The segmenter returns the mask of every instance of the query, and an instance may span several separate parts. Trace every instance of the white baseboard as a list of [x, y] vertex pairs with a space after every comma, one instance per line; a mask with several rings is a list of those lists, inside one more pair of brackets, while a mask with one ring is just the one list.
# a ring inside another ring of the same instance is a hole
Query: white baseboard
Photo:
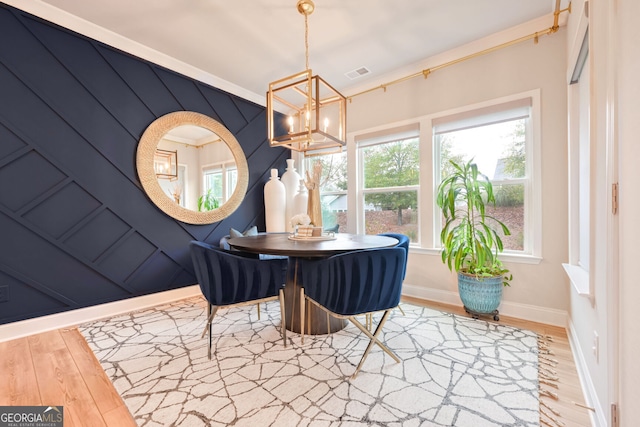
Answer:
[[[169, 302], [200, 295], [200, 290], [198, 284], [187, 287], [148, 295], [55, 314], [2, 325], [0, 325], [0, 342], [6, 341], [51, 330], [74, 326], [80, 324]], [[526, 320], [563, 327], [567, 326], [567, 313], [563, 311], [528, 305], [503, 301], [500, 307], [501, 314]], [[458, 293], [433, 289], [407, 284], [403, 284], [403, 295], [448, 304], [457, 305], [461, 304]]]
[[128, 299], [79, 309], [69, 311], [11, 323], [0, 326], [0, 342], [6, 341], [52, 330], [71, 327], [76, 325], [101, 319], [146, 308], [195, 296], [202, 294], [198, 285], [194, 285], [183, 288]]
[[588, 370], [587, 364], [574, 327], [573, 323], [570, 318], [567, 323], [568, 338], [576, 367], [577, 372], [580, 382], [586, 405], [595, 409], [595, 413], [588, 410], [592, 427], [607, 427], [607, 418], [597, 396], [596, 390]]
[[[500, 314], [520, 319], [562, 327], [566, 327], [567, 323], [568, 315], [566, 311], [505, 301], [503, 300], [499, 308]], [[405, 283], [403, 286], [403, 295], [437, 302], [447, 304], [462, 305], [457, 292], [453, 292], [433, 289], [412, 285]]]

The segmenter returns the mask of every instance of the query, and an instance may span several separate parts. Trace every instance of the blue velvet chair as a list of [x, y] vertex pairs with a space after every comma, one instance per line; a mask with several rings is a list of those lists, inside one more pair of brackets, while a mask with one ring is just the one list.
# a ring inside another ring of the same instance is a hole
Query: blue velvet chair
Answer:
[[[409, 247], [410, 241], [409, 237], [403, 234], [397, 233], [380, 233], [379, 236], [385, 236], [395, 238], [400, 242], [395, 247], [400, 247], [404, 249], [407, 257], [404, 267], [403, 274], [403, 282], [406, 276], [406, 271], [408, 260]], [[400, 305], [399, 304], [398, 308], [404, 316], [405, 314]]]
[[[301, 259], [299, 269], [302, 273], [302, 283], [300, 303], [301, 317], [302, 343], [304, 340], [304, 324], [305, 300], [325, 310], [331, 316], [347, 319], [371, 339], [352, 377], [355, 378], [372, 348], [374, 344], [378, 345], [397, 362], [401, 361], [395, 354], [379, 341], [378, 337], [391, 312], [398, 304], [401, 296], [403, 272], [406, 261], [406, 254], [404, 249], [398, 247], [370, 249], [348, 252], [321, 259]], [[373, 334], [354, 317], [358, 315], [368, 314], [385, 311]]]
[[[400, 242], [395, 247], [400, 247], [404, 249], [407, 256], [407, 262], [408, 260], [408, 256], [410, 240], [408, 236], [398, 233], [380, 233], [379, 236], [385, 236], [395, 238]], [[403, 273], [403, 281], [406, 275], [406, 261], [405, 263]]]
[[208, 303], [208, 314], [207, 323], [202, 337], [209, 332], [209, 343], [208, 356], [211, 360], [211, 348], [212, 344], [211, 325], [218, 308], [223, 307], [249, 305], [279, 299], [281, 312], [281, 333], [286, 347], [285, 310], [283, 289], [286, 277], [282, 268], [282, 260], [262, 260], [252, 257], [246, 257], [239, 253], [222, 250], [203, 242], [191, 241], [190, 246], [191, 255], [196, 277], [202, 292]]
[[[240, 252], [244, 256], [258, 259], [263, 260], [280, 260], [282, 270], [286, 278], [286, 274], [288, 266], [288, 257], [286, 256], [275, 255], [265, 254], [252, 254], [234, 249], [229, 245], [228, 241], [231, 237], [230, 235], [226, 235], [221, 238], [219, 242], [219, 247], [224, 250], [233, 252], [235, 253]], [[256, 305], [257, 311], [258, 319], [259, 321], [261, 317], [260, 305], [258, 302]], [[265, 233], [257, 232], [257, 227], [255, 233], [256, 234], [247, 234], [252, 235], [267, 234]]]

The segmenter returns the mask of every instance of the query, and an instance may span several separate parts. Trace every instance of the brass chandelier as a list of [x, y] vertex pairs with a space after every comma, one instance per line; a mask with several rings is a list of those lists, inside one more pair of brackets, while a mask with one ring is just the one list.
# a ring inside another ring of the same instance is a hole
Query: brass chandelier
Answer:
[[303, 15], [305, 20], [305, 48], [306, 70], [270, 83], [267, 95], [267, 129], [270, 146], [282, 146], [304, 153], [306, 156], [339, 152], [346, 143], [346, 98], [318, 75], [314, 76], [309, 66], [308, 27], [308, 16], [314, 11], [315, 6], [312, 0], [299, 0], [296, 7], [299, 13]]

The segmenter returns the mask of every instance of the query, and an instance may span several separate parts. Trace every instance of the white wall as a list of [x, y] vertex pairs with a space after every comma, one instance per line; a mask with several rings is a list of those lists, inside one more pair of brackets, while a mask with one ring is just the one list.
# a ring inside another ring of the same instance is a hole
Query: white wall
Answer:
[[[501, 313], [564, 326], [568, 307], [568, 282], [561, 265], [567, 261], [567, 154], [566, 85], [565, 81], [566, 33], [562, 28], [558, 33], [540, 38], [538, 44], [528, 41], [433, 72], [426, 80], [421, 77], [388, 87], [386, 91], [379, 90], [355, 97], [348, 107], [348, 131], [354, 133], [383, 125], [536, 89], [541, 90], [542, 164], [542, 222], [543, 226], [542, 245], [542, 261], [536, 265], [507, 262], [514, 276], [512, 286], [505, 289]], [[404, 289], [405, 293], [446, 302], [460, 303], [457, 294], [457, 279], [441, 261], [439, 255], [411, 251]], [[423, 169], [421, 173], [432, 173]], [[430, 223], [420, 227], [431, 227]]]
[[[617, 402], [619, 410], [619, 426], [634, 426], [638, 424], [640, 389], [640, 370], [638, 362], [640, 351], [640, 325], [638, 319], [638, 303], [640, 296], [637, 270], [640, 233], [640, 201], [638, 197], [640, 146], [640, 121], [637, 116], [640, 109], [640, 29], [637, 19], [640, 14], [640, 3], [636, 0], [605, 0], [590, 2], [590, 24], [593, 79], [592, 120], [592, 136], [596, 155], [593, 193], [597, 198], [594, 209], [596, 215], [594, 231], [593, 253], [599, 254], [596, 263], [593, 302], [571, 293], [571, 320], [575, 342], [574, 351], [585, 381], [590, 403], [596, 410], [593, 421], [596, 426], [614, 425], [610, 415], [610, 405]], [[620, 186], [618, 216], [608, 214], [611, 204], [610, 186], [616, 180]], [[600, 357], [598, 361], [592, 351], [594, 330], [600, 335]], [[583, 0], [574, 2], [574, 10], [579, 11]], [[570, 20], [569, 31], [575, 27]]]
[[620, 206], [619, 223], [620, 232], [619, 245], [619, 325], [619, 364], [619, 392], [620, 426], [624, 427], [638, 425], [640, 393], [640, 369], [638, 361], [640, 353], [640, 322], [638, 306], [640, 299], [640, 284], [638, 278], [638, 242], [640, 238], [640, 202], [638, 187], [640, 180], [640, 168], [637, 163], [640, 158], [640, 82], [640, 26], [637, 21], [640, 14], [640, 3], [636, 0], [609, 0], [617, 9], [613, 27], [616, 31], [617, 51], [618, 117]]

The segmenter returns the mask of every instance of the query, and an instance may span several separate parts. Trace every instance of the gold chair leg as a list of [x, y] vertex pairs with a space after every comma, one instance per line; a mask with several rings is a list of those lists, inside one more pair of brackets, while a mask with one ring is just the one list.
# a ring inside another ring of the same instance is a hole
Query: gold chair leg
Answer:
[[383, 326], [390, 314], [392, 310], [386, 310], [373, 335], [359, 322], [353, 317], [350, 317], [349, 320], [353, 323], [364, 333], [370, 338], [370, 341], [351, 379], [355, 379], [364, 362], [372, 348], [375, 343], [379, 346], [397, 362], [400, 363], [400, 360], [394, 353], [378, 340], [377, 336], [382, 330]]
[[213, 307], [211, 312], [207, 319], [204, 330], [200, 338], [204, 338], [208, 331], [213, 318], [218, 310], [218, 306], [211, 306], [210, 304], [209, 308]]
[[286, 334], [286, 326], [285, 307], [284, 290], [281, 288], [279, 291], [279, 298], [281, 314], [281, 331], [283, 338], [284, 347], [288, 346], [287, 345]]
[[300, 287], [300, 326], [301, 340], [301, 344], [304, 344], [304, 337], [305, 315], [305, 301], [304, 288]]
[[400, 305], [399, 303], [397, 307], [400, 310], [403, 316], [407, 316], [406, 315], [401, 306]]
[[261, 318], [260, 306], [259, 302], [257, 305], [256, 303], [257, 309], [257, 315], [259, 322]]

